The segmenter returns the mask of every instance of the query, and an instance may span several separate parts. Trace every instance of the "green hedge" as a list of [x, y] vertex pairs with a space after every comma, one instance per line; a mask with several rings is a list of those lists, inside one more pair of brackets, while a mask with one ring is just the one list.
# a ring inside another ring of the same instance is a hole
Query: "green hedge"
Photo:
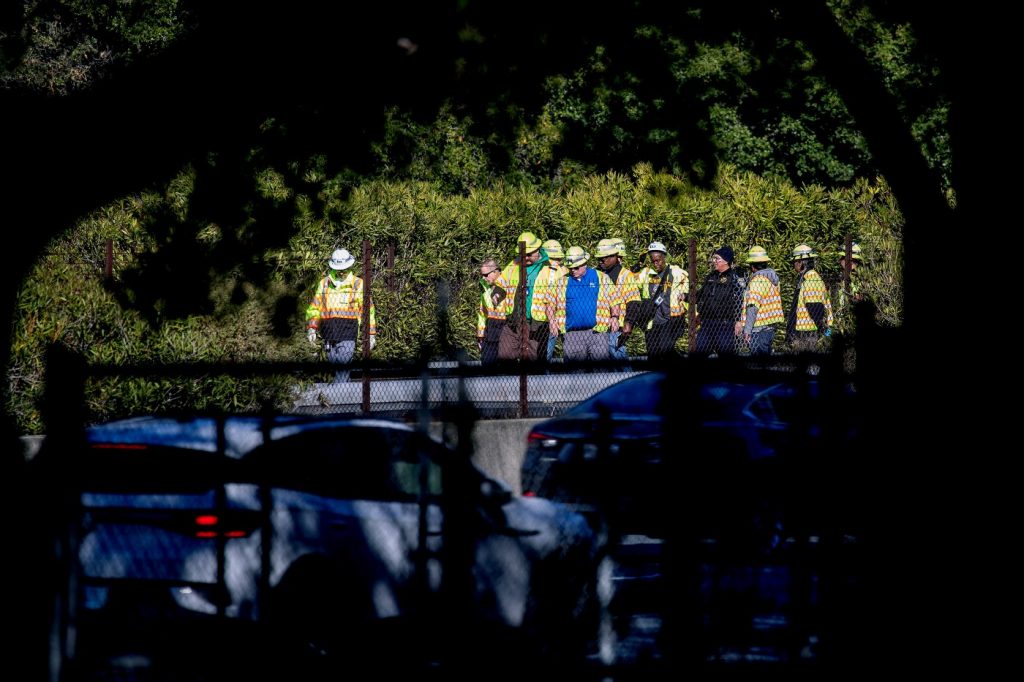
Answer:
[[[681, 178], [638, 165], [630, 176], [613, 173], [585, 176], [557, 194], [503, 183], [461, 194], [446, 193], [439, 182], [372, 180], [352, 187], [336, 178], [310, 175], [302, 189], [287, 187], [286, 175], [269, 168], [257, 173], [253, 201], [274, 205], [273, 217], [291, 216], [291, 236], [286, 245], [246, 254], [235, 267], [211, 266], [208, 297], [187, 317], [166, 314], [163, 298], [152, 310], [143, 305], [146, 277], [168, 277], [168, 272], [146, 273], [149, 256], [159, 253], [176, 227], [192, 224], [196, 259], [217, 253], [232, 236], [231, 226], [215, 223], [196, 225], [188, 213], [194, 175], [187, 169], [161, 192], [148, 193], [104, 207], [52, 244], [20, 291], [8, 376], [10, 409], [25, 434], [43, 430], [38, 406], [44, 381], [43, 353], [48, 343], [63, 343], [94, 363], [316, 360], [319, 352], [305, 341], [303, 311], [332, 249], [345, 246], [357, 256], [356, 272], [362, 271], [362, 240], [371, 241], [379, 332], [376, 359], [412, 360], [424, 351], [436, 357], [446, 343], [475, 357], [475, 313], [479, 292], [475, 268], [488, 255], [506, 263], [516, 252], [515, 238], [524, 230], [593, 252], [599, 239], [617, 235], [626, 242], [631, 265], [652, 240], [663, 241], [671, 251], [670, 261], [684, 266], [689, 239], [697, 240], [698, 278], [707, 271], [710, 251], [726, 243], [734, 248], [739, 264], [750, 245], [765, 246], [783, 280], [783, 297], [788, 306], [795, 277], [787, 258], [795, 244], [807, 242], [822, 254], [817, 267], [829, 281], [840, 279], [838, 257], [847, 233], [861, 244], [868, 267], [860, 269], [862, 288], [877, 303], [882, 324], [898, 325], [902, 317], [902, 218], [885, 181], [861, 179], [846, 188], [801, 187], [723, 167], [711, 189], [698, 188]], [[288, 381], [233, 381], [220, 378], [201, 381], [98, 381], [90, 385], [89, 408], [97, 420], [154, 410], [221, 406], [241, 410], [256, 409], [269, 393], [280, 408], [287, 409]], [[451, 292], [448, 325], [442, 332], [438, 324], [437, 282], [445, 282]], [[109, 238], [115, 241], [115, 283], [103, 282], [104, 243]], [[388, 244], [396, 245], [394, 271], [385, 272]], [[848, 331], [848, 316], [839, 320], [840, 331]]]

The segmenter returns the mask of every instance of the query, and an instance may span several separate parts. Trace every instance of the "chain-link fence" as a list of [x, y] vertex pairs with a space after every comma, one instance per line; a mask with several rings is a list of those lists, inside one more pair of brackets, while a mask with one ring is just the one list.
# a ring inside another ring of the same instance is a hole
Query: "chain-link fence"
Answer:
[[[638, 359], [578, 362], [396, 365], [355, 363], [346, 382], [333, 382], [333, 365], [216, 367], [88, 367], [64, 357], [61, 387], [50, 394], [47, 444], [38, 458], [42, 501], [56, 510], [52, 532], [61, 568], [52, 593], [51, 668], [60, 679], [208, 679], [262, 673], [329, 675], [358, 671], [521, 676], [558, 671], [587, 679], [625, 679], [727, 669], [815, 670], [846, 665], [862, 653], [864, 524], [851, 465], [860, 441], [860, 403], [838, 353], [796, 356]], [[96, 425], [89, 415], [88, 385], [99, 382], [202, 382], [217, 374], [269, 383], [263, 410], [240, 414], [230, 409], [108, 420]], [[504, 426], [482, 439], [472, 436], [488, 423]], [[503, 447], [501, 463], [488, 454]]]

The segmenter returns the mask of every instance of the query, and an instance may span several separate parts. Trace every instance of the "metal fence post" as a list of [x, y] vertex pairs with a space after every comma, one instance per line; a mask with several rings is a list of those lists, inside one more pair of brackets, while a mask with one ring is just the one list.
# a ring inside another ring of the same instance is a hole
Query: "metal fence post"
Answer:
[[393, 242], [388, 244], [387, 260], [386, 267], [388, 272], [387, 279], [387, 288], [390, 293], [395, 293], [394, 263], [395, 261], [395, 253], [396, 247]]
[[688, 274], [690, 286], [690, 291], [687, 297], [689, 303], [687, 312], [689, 332], [688, 344], [688, 352], [692, 354], [696, 348], [696, 298], [697, 283], [696, 278], [696, 239], [691, 237], [689, 241], [688, 250]]
[[851, 269], [852, 265], [852, 236], [848, 232], [845, 236], [844, 253], [845, 254], [842, 271], [843, 283], [843, 289], [845, 293], [847, 302], [852, 301]]
[[519, 281], [516, 292], [516, 308], [518, 312], [516, 322], [519, 326], [520, 341], [519, 414], [520, 418], [526, 418], [528, 411], [528, 384], [525, 364], [529, 341], [529, 330], [526, 320], [526, 299], [527, 277], [525, 260], [526, 252], [526, 245], [525, 241], [519, 241]]
[[105, 259], [104, 278], [108, 282], [113, 278], [113, 239], [107, 239], [105, 243]]
[[[215, 548], [216, 554], [215, 579], [217, 595], [216, 611], [218, 618], [225, 618], [227, 601], [226, 597], [229, 593], [226, 583], [226, 552], [227, 540], [224, 532], [218, 531], [215, 536], [216, 540]], [[227, 416], [219, 409], [215, 417], [216, 425], [216, 446], [218, 461], [218, 468], [222, 471], [227, 471], [223, 464], [227, 459], [226, 426]], [[223, 523], [227, 512], [226, 482], [222, 476], [217, 476], [216, 481], [214, 507], [219, 523]]]
[[362, 410], [364, 414], [370, 412], [370, 380], [368, 364], [371, 352], [370, 343], [371, 338], [370, 331], [370, 312], [373, 304], [371, 290], [373, 273], [370, 240], [363, 240], [363, 280], [362, 335], [364, 365], [362, 375]]

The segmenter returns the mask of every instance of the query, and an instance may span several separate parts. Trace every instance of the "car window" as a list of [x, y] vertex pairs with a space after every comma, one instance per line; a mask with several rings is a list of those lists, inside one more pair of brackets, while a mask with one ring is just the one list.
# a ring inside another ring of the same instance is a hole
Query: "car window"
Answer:
[[[390, 429], [341, 427], [326, 429], [313, 429], [273, 441], [254, 451], [245, 458], [250, 474], [269, 485], [299, 490], [336, 498], [399, 501], [414, 501], [419, 493], [419, 451], [414, 433]], [[429, 473], [428, 480], [440, 483], [440, 473]]]
[[234, 461], [226, 459], [214, 452], [142, 443], [115, 442], [111, 443], [93, 442], [83, 452], [63, 465], [67, 467], [70, 478], [83, 488], [96, 491], [171, 492], [190, 492], [210, 489], [234, 474]]
[[565, 414], [573, 416], [596, 413], [604, 409], [611, 413], [645, 415], [654, 414], [658, 407], [664, 375], [660, 373], [648, 373], [626, 379], [604, 389], [588, 399], [567, 410]]
[[[396, 430], [392, 430], [387, 435], [394, 457], [392, 465], [394, 481], [403, 495], [418, 499], [421, 488], [421, 466], [425, 463], [427, 467], [427, 495], [441, 495], [441, 462], [444, 458], [444, 447], [426, 437], [422, 433]], [[427, 453], [426, 459], [420, 456]]]
[[769, 394], [777, 419], [782, 422], [792, 424], [802, 416], [797, 412], [802, 410], [803, 416], [806, 420], [808, 410], [812, 409], [817, 403], [813, 401], [807, 400], [808, 391], [814, 396], [813, 385], [809, 385], [805, 388], [783, 384], [780, 384], [771, 388]]
[[767, 394], [761, 394], [752, 401], [748, 407], [749, 413], [760, 422], [767, 423], [776, 422], [776, 415], [771, 400]]

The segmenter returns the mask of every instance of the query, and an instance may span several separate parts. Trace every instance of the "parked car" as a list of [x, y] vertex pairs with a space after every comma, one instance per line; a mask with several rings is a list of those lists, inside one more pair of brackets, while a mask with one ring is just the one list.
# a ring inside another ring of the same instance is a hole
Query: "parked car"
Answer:
[[[711, 381], [700, 385], [693, 405], [684, 405], [680, 394], [669, 395], [668, 377], [662, 372], [646, 372], [629, 377], [596, 393], [559, 416], [536, 424], [529, 432], [521, 472], [523, 494], [562, 501], [591, 516], [599, 509], [615, 514], [623, 532], [641, 532], [648, 535], [661, 535], [670, 521], [662, 512], [666, 495], [678, 495], [680, 481], [673, 481], [672, 476], [732, 468], [738, 476], [743, 468], [771, 471], [782, 453], [811, 447], [823, 433], [817, 381], [763, 376], [751, 381]], [[670, 424], [677, 441], [669, 448], [664, 436]]]
[[[587, 517], [594, 527], [608, 532], [612, 562], [611, 612], [619, 659], [672, 643], [658, 643], [666, 610], [682, 594], [688, 595], [687, 650], [702, 664], [812, 661], [820, 636], [820, 614], [857, 583], [854, 560], [847, 565], [821, 563], [814, 549], [820, 546], [831, 552], [856, 552], [857, 537], [843, 514], [858, 507], [844, 502], [855, 467], [844, 466], [855, 427], [847, 418], [852, 396], [846, 388], [795, 375], [753, 374], [740, 381], [717, 380], [676, 386], [665, 372], [650, 372], [634, 375], [606, 388], [554, 418], [538, 423], [529, 431], [521, 473], [522, 492], [568, 503]], [[838, 586], [827, 605], [821, 596], [821, 584]]]
[[[544, 499], [513, 496], [507, 484], [489, 477], [441, 443], [399, 421], [366, 418], [232, 416], [220, 421], [211, 417], [126, 419], [88, 428], [84, 451], [69, 458], [80, 514], [75, 533], [67, 621], [85, 636], [88, 622], [126, 623], [129, 631], [145, 620], [193, 623], [201, 617], [267, 623], [319, 655], [340, 654], [353, 661], [381, 642], [380, 625], [392, 634], [405, 631], [397, 624], [428, 625], [440, 636], [447, 615], [466, 616], [465, 632], [508, 634], [565, 655], [589, 636], [576, 627], [593, 613], [596, 538], [584, 519], [566, 506]], [[457, 510], [456, 522], [445, 524], [445, 508]], [[452, 603], [456, 594], [468, 595], [468, 603]], [[378, 664], [409, 658], [409, 652]]]

